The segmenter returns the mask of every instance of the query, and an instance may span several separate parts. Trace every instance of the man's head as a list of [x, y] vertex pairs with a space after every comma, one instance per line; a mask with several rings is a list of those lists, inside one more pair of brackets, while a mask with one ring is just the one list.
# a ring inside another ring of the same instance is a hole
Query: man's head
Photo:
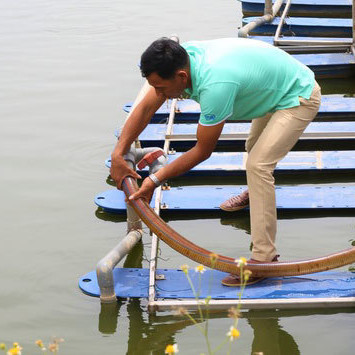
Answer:
[[189, 58], [185, 49], [176, 42], [167, 38], [160, 38], [152, 43], [141, 56], [141, 65], [140, 65], [142, 76], [146, 78], [151, 86], [153, 86], [158, 94], [163, 95], [169, 98], [174, 98], [178, 97], [183, 93], [184, 89], [191, 85], [190, 79], [189, 62]]

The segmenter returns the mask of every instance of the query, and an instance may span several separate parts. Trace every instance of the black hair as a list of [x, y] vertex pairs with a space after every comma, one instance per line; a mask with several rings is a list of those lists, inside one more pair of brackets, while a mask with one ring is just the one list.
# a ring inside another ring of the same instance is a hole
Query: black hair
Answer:
[[141, 57], [140, 69], [143, 77], [147, 77], [155, 71], [161, 78], [166, 79], [172, 78], [177, 70], [186, 67], [188, 62], [188, 55], [185, 49], [176, 42], [166, 37], [162, 37], [151, 44], [144, 52]]

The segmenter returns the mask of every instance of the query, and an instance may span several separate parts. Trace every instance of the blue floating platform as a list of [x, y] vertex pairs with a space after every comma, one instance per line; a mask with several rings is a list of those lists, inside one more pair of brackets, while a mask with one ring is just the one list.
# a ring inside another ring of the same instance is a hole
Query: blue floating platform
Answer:
[[[294, 36], [282, 36], [279, 38], [283, 40], [298, 41], [308, 41], [313, 40], [319, 42], [327, 42], [325, 41], [339, 42], [340, 45], [341, 43], [342, 42], [347, 42], [352, 41], [347, 38], [327, 37], [314, 37], [314, 38], [307, 36], [309, 37], [303, 36], [296, 36], [292, 35]], [[272, 36], [250, 36], [247, 38], [252, 39], [258, 40], [271, 44], [275, 43], [274, 42], [274, 35], [270, 35]]]
[[[316, 119], [321, 120], [336, 120], [340, 121], [347, 120], [355, 120], [355, 97], [345, 97], [342, 95], [323, 95], [320, 108], [318, 113]], [[175, 123], [197, 123], [201, 112], [199, 103], [191, 99], [177, 100], [177, 107], [175, 117]], [[171, 100], [163, 104], [156, 112], [151, 121], [151, 123], [165, 123], [169, 115], [171, 107]], [[337, 66], [342, 61], [330, 63], [327, 54], [323, 56], [322, 63], [326, 66]], [[124, 105], [123, 110], [128, 113], [131, 111], [132, 103], [128, 103]], [[355, 70], [355, 59], [353, 56], [351, 60], [353, 64], [354, 72]], [[306, 58], [311, 59], [306, 55], [300, 55], [301, 59]], [[227, 121], [232, 123], [237, 121]], [[345, 54], [340, 53], [343, 57]]]
[[[355, 76], [355, 58], [353, 54], [349, 52], [350, 53], [319, 53], [297, 54], [292, 54], [293, 57], [308, 67], [314, 72], [317, 79], [332, 78], [349, 78]], [[345, 38], [328, 38], [322, 37], [318, 38], [302, 37], [297, 37], [293, 36], [291, 37], [283, 36], [281, 40], [289, 40], [293, 41], [298, 40], [318, 40], [324, 41], [328, 40], [341, 42], [347, 39]], [[254, 36], [250, 39], [260, 40], [268, 43], [273, 44], [274, 36]], [[283, 49], [288, 50], [286, 45]], [[293, 47], [289, 46], [289, 49]], [[323, 101], [324, 96], [322, 96]]]
[[293, 57], [310, 68], [315, 74], [317, 78], [346, 78], [355, 76], [355, 56], [351, 53], [319, 53], [315, 54], [294, 54]]
[[[285, 174], [313, 172], [340, 173], [351, 172], [355, 172], [355, 156], [354, 151], [306, 151], [298, 152], [291, 152], [282, 160], [278, 164], [274, 174]], [[239, 152], [214, 152], [210, 158], [199, 164], [184, 175], [187, 176], [230, 176], [245, 175], [245, 165], [247, 157], [247, 153]], [[184, 153], [175, 153], [168, 155], [168, 164], [181, 156]], [[148, 174], [147, 166], [144, 170], [140, 170], [139, 174], [145, 178]], [[111, 160], [110, 158], [105, 161], [105, 165], [109, 168], [111, 167]]]
[[[344, 186], [334, 185], [327, 185], [305, 186], [276, 186], [276, 201], [277, 209], [282, 210], [331, 210], [355, 209], [355, 185], [349, 185]], [[161, 213], [196, 212], [213, 212], [224, 213], [219, 207], [222, 202], [234, 195], [239, 194], [247, 188], [246, 186], [191, 186], [177, 187], [162, 191], [161, 209]], [[111, 189], [98, 194], [95, 199], [95, 203], [105, 211], [118, 214], [126, 213], [126, 206], [124, 200], [124, 193], [116, 189]], [[154, 207], [154, 197], [150, 206]]]
[[[353, 142], [355, 139], [355, 122], [312, 122], [306, 129], [303, 136], [301, 136], [301, 140], [306, 141], [316, 141], [320, 144], [323, 143], [328, 147], [332, 140], [340, 141], [344, 143], [349, 141]], [[249, 132], [251, 123], [226, 123], [221, 134], [233, 135], [218, 141], [217, 147], [230, 148], [232, 149], [244, 146], [246, 138]], [[173, 135], [183, 137], [183, 139], [171, 141], [171, 148], [178, 149], [188, 149], [195, 145], [196, 140], [194, 136], [197, 130], [197, 124], [173, 124]], [[165, 140], [166, 125], [149, 124], [139, 137], [139, 139], [143, 147], [163, 147]]]
[[[352, 19], [327, 18], [295, 17], [287, 18], [283, 26], [282, 31], [282, 35], [289, 35], [313, 37], [341, 37], [348, 38], [352, 37]], [[281, 19], [277, 16], [272, 22], [263, 24], [253, 29], [250, 33], [252, 35], [274, 35]], [[247, 17], [242, 20], [244, 26], [258, 19], [258, 17]]]
[[[323, 272], [308, 275], [287, 277], [269, 278], [245, 288], [241, 299], [254, 299], [271, 300], [275, 299], [322, 298], [355, 297], [355, 274], [350, 272]], [[149, 269], [115, 268], [113, 272], [115, 294], [119, 298], [147, 298], [149, 285]], [[167, 299], [195, 298], [185, 275], [181, 270], [165, 269], [158, 269], [156, 273], [160, 277], [156, 282], [156, 298]], [[201, 282], [199, 282], [199, 274], [190, 269], [189, 274], [196, 290], [200, 290], [200, 298], [204, 299], [210, 295], [213, 299], [237, 299], [239, 288], [232, 288], [221, 285], [221, 280], [228, 274], [215, 270], [208, 270], [201, 275]], [[79, 281], [79, 287], [85, 293], [91, 296], [99, 297], [100, 293], [95, 270], [81, 277]]]
[[[351, 0], [292, 0], [290, 8], [288, 14], [290, 16], [298, 16], [321, 17], [336, 17], [340, 18], [345, 17], [351, 17], [351, 12], [352, 4]], [[242, 11], [245, 16], [261, 16], [264, 14], [265, 0], [242, 0]], [[284, 4], [281, 9], [283, 11]]]

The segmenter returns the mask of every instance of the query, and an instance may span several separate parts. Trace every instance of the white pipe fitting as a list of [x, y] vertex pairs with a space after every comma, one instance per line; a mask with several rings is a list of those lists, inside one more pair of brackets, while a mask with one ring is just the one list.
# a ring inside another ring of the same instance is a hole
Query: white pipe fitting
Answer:
[[113, 270], [116, 265], [127, 255], [142, 237], [142, 230], [133, 230], [127, 234], [119, 244], [108, 253], [105, 257], [101, 259], [97, 265], [96, 270], [97, 278], [100, 290], [100, 299], [102, 303], [109, 303], [116, 302], [116, 297], [114, 289]]

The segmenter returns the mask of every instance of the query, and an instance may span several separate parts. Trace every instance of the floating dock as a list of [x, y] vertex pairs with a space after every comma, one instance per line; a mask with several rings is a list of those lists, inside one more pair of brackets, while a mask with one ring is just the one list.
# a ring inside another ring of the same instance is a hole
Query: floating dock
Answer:
[[[332, 210], [355, 209], [355, 185], [349, 185], [344, 186], [332, 185], [331, 186], [323, 185], [306, 186], [302, 185], [294, 186], [275, 186], [277, 210], [310, 210], [318, 209]], [[221, 215], [226, 213], [220, 209], [220, 204], [232, 196], [237, 195], [247, 189], [247, 186], [217, 186], [219, 185], [207, 186], [192, 186], [172, 187], [167, 190], [162, 191], [160, 207], [162, 213], [197, 212], [220, 212]], [[105, 211], [113, 213], [126, 213], [125, 197], [122, 191], [116, 189], [112, 189], [103, 192], [96, 196], [95, 203]], [[154, 207], [154, 198], [151, 206]]]
[[[101, 298], [101, 302], [112, 302], [119, 298], [147, 298], [149, 311], [166, 310], [181, 306], [188, 308], [206, 307], [205, 297], [211, 297], [208, 303], [210, 308], [223, 309], [238, 305], [248, 309], [280, 309], [350, 307], [355, 306], [355, 274], [347, 271], [317, 273], [300, 276], [269, 278], [246, 288], [240, 301], [238, 297], [239, 288], [231, 288], [221, 285], [221, 280], [227, 274], [214, 270], [208, 270], [202, 275], [190, 270], [189, 275], [200, 298], [196, 299], [182, 270], [157, 268], [158, 237], [153, 233], [149, 269], [114, 268], [118, 263], [140, 239], [142, 227], [133, 210], [126, 206], [122, 192], [114, 188], [98, 195], [95, 199], [100, 211], [123, 214], [127, 211], [129, 231], [126, 237], [99, 262], [96, 270], [83, 275], [79, 281], [79, 287], [84, 293]], [[346, 14], [352, 1], [340, 0], [336, 3], [325, 0], [293, 0], [292, 4], [288, 0], [282, 17], [253, 30], [255, 34], [262, 35], [258, 39], [287, 47], [287, 51], [292, 52], [296, 59], [310, 67], [318, 77], [345, 77], [354, 75], [354, 49], [351, 45], [351, 19], [285, 18], [290, 5], [290, 14], [314, 13], [316, 17], [326, 16], [325, 11], [335, 16], [342, 12]], [[355, 136], [355, 98], [338, 96], [322, 97], [322, 106], [316, 119], [320, 121], [311, 123], [300, 139], [300, 143], [313, 143], [317, 146], [315, 150], [306, 152], [292, 151], [278, 165], [275, 174], [316, 173], [329, 173], [336, 174], [353, 172], [355, 168], [354, 140]], [[174, 99], [171, 104], [164, 104], [157, 112], [139, 139], [143, 146], [163, 147], [170, 163], [195, 144], [197, 123], [200, 113], [199, 105], [189, 100], [179, 101]], [[187, 213], [191, 215], [200, 213], [223, 214], [219, 206], [224, 200], [245, 190], [247, 186], [202, 186], [157, 187], [151, 205], [157, 215]], [[287, 186], [275, 186], [278, 210], [307, 211], [355, 211], [355, 183], [334, 183], [330, 184]], [[211, 158], [191, 170], [187, 176], [235, 176], [245, 174], [247, 154], [236, 150], [243, 149], [250, 127], [250, 123], [236, 122], [226, 122], [217, 148], [225, 151], [212, 153]], [[260, 5], [261, 0], [243, 0], [243, 12], [253, 15], [261, 10], [252, 7]], [[309, 36], [318, 36], [311, 46], [294, 45], [308, 40]], [[278, 12], [275, 6], [271, 11], [273, 18]], [[130, 111], [132, 104], [126, 104], [125, 111]], [[243, 23], [249, 23], [254, 19], [246, 18]], [[312, 48], [318, 53], [307, 54]], [[339, 145], [333, 151], [332, 144]], [[146, 176], [147, 172], [142, 170], [141, 175]], [[283, 31], [281, 40], [280, 33], [281, 26]], [[264, 35], [274, 35], [273, 39]], [[111, 166], [108, 158], [106, 165]]]
[[[287, 18], [282, 27], [282, 31], [283, 35], [314, 37], [335, 37], [352, 38], [352, 19], [326, 18], [316, 18], [290, 17], [292, 18]], [[277, 17], [270, 23], [266, 23], [257, 27], [250, 32], [251, 35], [274, 35], [281, 19]], [[257, 17], [247, 17], [243, 19], [243, 25], [246, 25], [257, 20]]]
[[[188, 149], [195, 145], [197, 124], [173, 124], [171, 134], [166, 134], [166, 129], [165, 125], [149, 124], [139, 137], [139, 139], [143, 147], [163, 147], [166, 140], [170, 140], [170, 147], [177, 150], [182, 149]], [[306, 129], [300, 138], [300, 143], [304, 142], [307, 143], [316, 141], [320, 148], [322, 146], [328, 147], [332, 143], [337, 142], [355, 144], [355, 122], [312, 122]], [[245, 141], [248, 136], [251, 123], [225, 123], [223, 130], [216, 148], [235, 149], [240, 148], [244, 150]]]
[[[224, 308], [241, 303], [241, 308], [251, 309], [286, 308], [346, 307], [353, 306], [355, 299], [355, 274], [350, 272], [325, 272], [300, 276], [273, 278], [269, 278], [245, 288], [240, 303], [238, 300], [239, 288], [222, 286], [221, 281], [227, 274], [216, 270], [208, 270], [201, 275], [201, 282], [199, 278], [199, 274], [190, 269], [189, 275], [196, 290], [200, 292], [200, 300], [203, 305], [207, 296], [211, 297], [211, 307], [219, 307]], [[164, 269], [157, 269], [156, 274], [156, 296], [157, 300], [152, 303], [150, 307], [156, 307], [160, 310], [170, 310], [174, 306], [191, 306], [195, 302], [195, 297], [185, 275], [182, 270]], [[113, 275], [115, 282], [115, 293], [118, 298], [149, 298], [149, 269], [115, 268]], [[82, 291], [90, 296], [99, 297], [100, 291], [97, 280], [96, 274], [94, 271], [82, 276], [79, 281], [79, 286]]]
[[[323, 95], [321, 101], [321, 105], [318, 113], [314, 121], [355, 121], [355, 97], [346, 97], [343, 95]], [[197, 123], [201, 112], [199, 104], [193, 100], [187, 99], [177, 101], [175, 113], [175, 123]], [[151, 123], [159, 123], [166, 124], [171, 108], [171, 101], [169, 100], [160, 107], [152, 118]], [[123, 106], [123, 110], [128, 113], [130, 112], [133, 103], [128, 103]], [[324, 65], [333, 66], [333, 64], [327, 62], [327, 54], [324, 58]], [[352, 60], [354, 65], [353, 67], [355, 71], [355, 60], [351, 56], [351, 62]], [[238, 121], [226, 121], [229, 122], [240, 122]], [[302, 58], [303, 58], [303, 55], [298, 55]]]
[[[289, 12], [289, 16], [316, 17], [325, 17], [346, 18], [350, 18], [351, 14], [352, 0], [292, 0]], [[265, 0], [242, 0], [242, 11], [245, 16], [262, 16], [264, 13]]]
[[[279, 162], [275, 170], [275, 175], [279, 175], [300, 173], [304, 174], [311, 173], [339, 174], [350, 173], [355, 173], [355, 156], [354, 151], [306, 151], [300, 152], [294, 151], [289, 153], [286, 157]], [[198, 177], [211, 176], [219, 177], [226, 176], [244, 176], [246, 172], [247, 152], [214, 152], [209, 159], [199, 164], [183, 176], [194, 176]], [[172, 152], [168, 157], [168, 163], [170, 163], [184, 154], [180, 152]], [[137, 170], [142, 177], [148, 176], [148, 169], [147, 167], [142, 170]], [[105, 165], [109, 168], [111, 167], [111, 159], [109, 158], [105, 161]]]

